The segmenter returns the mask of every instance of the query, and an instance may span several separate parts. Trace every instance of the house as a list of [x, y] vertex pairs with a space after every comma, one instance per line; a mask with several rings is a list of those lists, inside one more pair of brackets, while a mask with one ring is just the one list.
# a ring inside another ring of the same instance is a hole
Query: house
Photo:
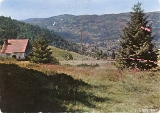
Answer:
[[7, 39], [9, 40], [5, 40], [1, 50], [0, 52], [0, 56], [6, 57], [10, 57], [15, 58], [19, 60], [22, 60], [26, 58], [26, 56], [28, 56], [31, 51], [32, 47], [28, 39]]

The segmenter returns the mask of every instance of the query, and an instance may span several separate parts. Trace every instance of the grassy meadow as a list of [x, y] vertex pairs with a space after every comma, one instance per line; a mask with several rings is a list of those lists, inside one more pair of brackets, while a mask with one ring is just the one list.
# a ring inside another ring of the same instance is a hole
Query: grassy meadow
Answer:
[[114, 61], [106, 60], [97, 60], [93, 59], [87, 60], [83, 60], [84, 65], [77, 65], [82, 63], [82, 56], [75, 53], [70, 53], [74, 56], [74, 60], [65, 61], [60, 55], [65, 51], [60, 51], [57, 50], [56, 58], [60, 57], [59, 58], [60, 65], [44, 64], [39, 64], [29, 63], [28, 61], [4, 60], [0, 60], [0, 95], [1, 99], [0, 108], [2, 112], [55, 112], [96, 112], [94, 113], [102, 112], [111, 113], [115, 112], [138, 113], [143, 113], [152, 111], [157, 112], [160, 110], [160, 75], [159, 71], [147, 71], [125, 70], [121, 71], [116, 68], [113, 64]]

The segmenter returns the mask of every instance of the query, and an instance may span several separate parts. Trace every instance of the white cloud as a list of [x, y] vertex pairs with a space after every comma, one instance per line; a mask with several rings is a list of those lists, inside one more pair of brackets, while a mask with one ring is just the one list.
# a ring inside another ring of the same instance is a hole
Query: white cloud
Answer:
[[160, 3], [160, 0], [157, 1]]
[[1, 3], [5, 0], [0, 0], [0, 5], [1, 7]]
[[4, 1], [5, 0], [0, 0], [0, 3]]

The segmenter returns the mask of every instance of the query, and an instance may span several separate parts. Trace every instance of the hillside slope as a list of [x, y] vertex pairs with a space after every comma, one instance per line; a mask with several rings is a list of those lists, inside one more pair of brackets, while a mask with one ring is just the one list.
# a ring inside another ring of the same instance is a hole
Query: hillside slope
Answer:
[[[87, 43], [91, 46], [97, 46], [111, 48], [109, 47], [114, 48], [118, 46], [118, 42], [119, 38], [122, 33], [122, 29], [125, 27], [127, 22], [130, 21], [130, 14], [128, 13], [123, 13], [119, 14], [115, 14], [95, 15], [83, 15], [79, 16], [69, 15], [65, 14], [65, 15], [54, 16], [49, 18], [33, 19], [28, 19], [23, 21], [34, 25], [38, 25], [43, 28], [46, 28], [57, 33], [61, 36], [73, 42], [79, 43], [81, 41], [80, 38], [81, 30], [82, 32], [82, 41], [85, 45]], [[160, 12], [150, 12], [152, 13], [147, 13], [147, 16], [149, 16], [148, 20], [152, 25], [153, 31], [152, 35], [157, 35], [155, 36], [155, 40], [159, 46], [160, 44], [160, 20], [159, 15], [160, 17]]]
[[14, 20], [9, 17], [0, 16], [0, 45], [2, 45], [4, 40], [4, 39], [17, 38], [27, 38], [32, 42], [37, 36], [41, 36], [44, 35], [47, 39], [48, 37], [49, 43], [50, 45], [60, 48], [73, 51], [78, 51], [78, 45], [74, 43], [70, 42], [65, 39], [64, 39], [60, 36], [54, 32], [52, 30], [52, 32], [46, 29], [42, 28], [41, 28], [38, 26], [32, 25], [22, 22], [20, 22], [16, 20]]
[[158, 113], [158, 110], [160, 110], [160, 87], [159, 89], [160, 74], [159, 72], [145, 71], [125, 70], [121, 71], [116, 69], [111, 69], [112, 65], [102, 67], [85, 67], [67, 66], [57, 65], [41, 64], [37, 64], [22, 62], [17, 61], [13, 62], [6, 60], [5, 62], [0, 60], [0, 100], [0, 108], [2, 112], [97, 112], [101, 112], [108, 113], [117, 112], [138, 113], [142, 110], [154, 110]]

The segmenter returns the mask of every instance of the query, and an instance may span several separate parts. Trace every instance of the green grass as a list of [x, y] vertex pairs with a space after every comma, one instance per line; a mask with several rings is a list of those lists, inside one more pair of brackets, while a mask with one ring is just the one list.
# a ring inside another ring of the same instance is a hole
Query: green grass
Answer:
[[77, 60], [81, 59], [82, 56], [74, 52], [69, 51], [60, 49], [52, 46], [50, 46], [48, 47], [51, 48], [52, 53], [53, 51], [53, 56], [60, 61], [65, 60], [63, 57], [63, 55], [66, 55], [64, 54], [70, 53], [73, 57], [74, 60]]
[[123, 71], [118, 70], [109, 62], [105, 62], [105, 64], [99, 63], [99, 66], [93, 68], [87, 64], [87, 66], [77, 67], [79, 66], [73, 66], [41, 64], [36, 64], [25, 62], [20, 62], [16, 61], [12, 62], [0, 61], [0, 94], [1, 98], [0, 109], [4, 112], [41, 112], [39, 111], [46, 112], [105, 112], [110, 113], [116, 112], [139, 113], [143, 109], [151, 109], [160, 110], [160, 72], [146, 71], [125, 70]]

